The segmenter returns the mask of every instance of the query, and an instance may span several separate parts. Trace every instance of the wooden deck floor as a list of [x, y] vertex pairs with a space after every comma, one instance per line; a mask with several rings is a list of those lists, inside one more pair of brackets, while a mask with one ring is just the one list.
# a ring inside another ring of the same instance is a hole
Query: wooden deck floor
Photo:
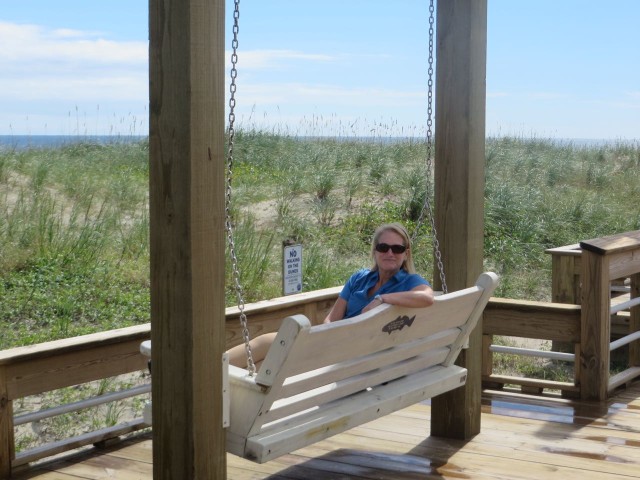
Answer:
[[[347, 479], [352, 480], [375, 479], [401, 480], [418, 479], [563, 479], [598, 480], [640, 478], [640, 380], [621, 391], [605, 405], [556, 399], [552, 400], [504, 393], [486, 392], [483, 401], [482, 432], [468, 442], [429, 437], [430, 406], [420, 404], [392, 414], [263, 465], [257, 464], [228, 455], [228, 479], [233, 480], [256, 479]], [[150, 435], [146, 434], [103, 450], [92, 450], [76, 456], [41, 465], [15, 478], [44, 480], [87, 479], [152, 479], [152, 445]]]

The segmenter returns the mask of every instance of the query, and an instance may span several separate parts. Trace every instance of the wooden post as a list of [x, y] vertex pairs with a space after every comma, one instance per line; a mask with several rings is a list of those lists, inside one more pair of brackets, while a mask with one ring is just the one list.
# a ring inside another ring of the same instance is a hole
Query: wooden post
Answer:
[[[580, 242], [582, 252], [582, 286], [580, 375], [581, 395], [582, 399], [605, 401], [608, 395], [609, 385], [610, 350], [611, 332], [610, 281], [626, 277], [632, 277], [632, 295], [638, 291], [637, 282], [637, 275], [640, 270], [640, 231], [634, 231]], [[638, 313], [632, 313], [631, 328], [636, 321]]]
[[6, 368], [0, 365], [0, 478], [11, 478], [11, 463], [15, 456], [13, 414], [13, 406], [12, 401], [9, 397], [7, 382]]
[[557, 303], [580, 304], [581, 299], [580, 286], [581, 264], [581, 251], [578, 243], [566, 246], [548, 249], [545, 251], [552, 255], [552, 296], [551, 301]]
[[[565, 246], [548, 249], [544, 251], [552, 255], [552, 280], [551, 301], [555, 303], [580, 304], [581, 300], [581, 275], [582, 271], [581, 260], [581, 252], [579, 244], [574, 244]], [[575, 345], [561, 342], [553, 341], [552, 346], [552, 351], [571, 352], [575, 350]], [[574, 365], [578, 366], [580, 362], [575, 362]]]
[[608, 257], [585, 249], [582, 254], [582, 289], [581, 334], [580, 381], [582, 399], [603, 401], [607, 398], [610, 360], [609, 350], [610, 340], [610, 286]]
[[151, 303], [152, 352], [153, 444], [154, 479], [226, 479], [225, 435], [222, 425], [222, 356], [224, 350], [224, 254], [225, 250], [224, 227], [224, 0], [189, 0], [170, 2], [151, 0], [149, 13], [150, 29], [150, 141]]
[[[483, 267], [485, 131], [487, 0], [450, 0], [437, 4], [437, 61], [436, 76], [435, 169], [436, 225], [439, 237], [449, 291], [465, 288], [474, 284]], [[469, 369], [469, 376], [464, 387], [435, 398], [432, 402], [431, 434], [445, 437], [467, 439], [480, 432], [482, 326], [480, 322], [471, 336], [469, 349], [463, 351], [456, 363]]]
[[[629, 346], [629, 367], [640, 367], [640, 341], [634, 341]], [[640, 331], [640, 306], [636, 306], [631, 309], [630, 314], [629, 333]], [[640, 273], [637, 273], [630, 276], [630, 298], [632, 299], [640, 297]]]

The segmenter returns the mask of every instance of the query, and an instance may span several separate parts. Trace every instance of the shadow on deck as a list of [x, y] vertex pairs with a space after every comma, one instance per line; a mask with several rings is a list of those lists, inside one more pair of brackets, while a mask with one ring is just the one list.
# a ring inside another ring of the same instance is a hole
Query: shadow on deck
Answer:
[[[233, 480], [254, 479], [388, 479], [398, 480], [438, 478], [503, 479], [535, 479], [546, 478], [611, 480], [625, 478], [640, 478], [640, 381], [635, 381], [627, 388], [619, 391], [606, 403], [585, 402], [551, 397], [528, 396], [500, 391], [485, 391], [483, 396], [482, 432], [469, 442], [428, 436], [431, 410], [428, 404], [419, 404], [394, 413], [262, 465], [258, 465], [228, 454], [228, 478]], [[89, 450], [32, 467], [14, 477], [20, 479], [152, 479], [152, 442], [150, 433], [143, 433], [107, 448]]]

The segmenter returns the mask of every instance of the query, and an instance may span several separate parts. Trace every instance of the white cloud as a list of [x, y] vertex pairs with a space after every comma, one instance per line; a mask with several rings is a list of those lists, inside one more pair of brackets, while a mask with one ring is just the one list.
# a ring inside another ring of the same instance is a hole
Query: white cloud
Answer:
[[[138, 112], [143, 112], [148, 102], [148, 41], [130, 42], [116, 41], [106, 38], [101, 32], [64, 29], [50, 29], [35, 25], [0, 22], [0, 103], [3, 107], [0, 117], [0, 132], [5, 133], [8, 129], [13, 133], [70, 133], [69, 112], [76, 111], [87, 124], [87, 129], [96, 134], [108, 133], [121, 128], [120, 119], [124, 117], [124, 124], [131, 124], [131, 114], [138, 118]], [[147, 118], [143, 115], [143, 126], [135, 128], [144, 133]]]
[[76, 62], [80, 61], [103, 65], [110, 64], [124, 65], [129, 64], [146, 64], [148, 57], [148, 42], [116, 42], [99, 37], [96, 32], [84, 32], [75, 30], [61, 29], [53, 30], [34, 25], [25, 25], [9, 23], [0, 21], [0, 43], [3, 47], [0, 51], [0, 66], [4, 66], [10, 62], [15, 62], [20, 65], [31, 66], [36, 66], [38, 61]]
[[91, 100], [98, 103], [109, 100], [134, 100], [145, 102], [148, 95], [148, 46], [147, 42], [119, 42], [101, 38], [98, 33], [64, 29], [51, 30], [34, 25], [23, 25], [0, 22], [0, 43], [3, 47], [0, 51], [0, 71], [4, 72], [0, 79], [0, 98], [5, 102], [29, 101], [36, 99], [51, 101], [68, 100], [72, 102], [86, 100]]
[[85, 75], [81, 78], [75, 75], [61, 76], [36, 75], [20, 80], [8, 78], [0, 78], [0, 94], [0, 98], [4, 97], [8, 100], [38, 101], [49, 102], [65, 100], [72, 102], [89, 101], [99, 103], [106, 101], [134, 101], [145, 104], [148, 93], [146, 76], [126, 75], [112, 75], [108, 77], [97, 75]]
[[52, 37], [65, 38], [84, 38], [88, 36], [96, 36], [100, 35], [99, 32], [91, 33], [91, 32], [75, 30], [76, 29], [56, 29], [52, 31]]

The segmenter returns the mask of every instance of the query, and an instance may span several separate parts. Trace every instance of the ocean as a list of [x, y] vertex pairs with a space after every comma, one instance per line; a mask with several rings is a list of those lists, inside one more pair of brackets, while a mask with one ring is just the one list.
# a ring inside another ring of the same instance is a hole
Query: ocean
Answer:
[[[82, 143], [89, 143], [105, 145], [115, 143], [133, 143], [146, 140], [149, 136], [135, 135], [124, 136], [120, 135], [97, 135], [93, 136], [87, 135], [0, 135], [0, 150], [20, 150], [53, 148]], [[576, 148], [590, 148], [602, 146], [638, 145], [639, 140], [588, 139], [549, 138], [536, 140], [546, 141], [560, 145], [571, 145]], [[383, 138], [371, 137], [361, 137], [357, 139], [366, 142], [382, 142], [386, 143], [396, 141], [406, 140], [405, 138], [387, 137]], [[343, 137], [343, 141], [352, 141], [356, 138]], [[317, 139], [320, 137], [306, 137], [310, 139]], [[526, 141], [523, 137], [519, 139]]]
[[142, 136], [132, 135], [128, 136], [118, 135], [97, 135], [93, 136], [83, 135], [0, 135], [0, 150], [20, 150], [52, 148], [82, 143], [100, 144], [105, 145], [115, 143], [133, 143], [145, 140], [148, 136]]

